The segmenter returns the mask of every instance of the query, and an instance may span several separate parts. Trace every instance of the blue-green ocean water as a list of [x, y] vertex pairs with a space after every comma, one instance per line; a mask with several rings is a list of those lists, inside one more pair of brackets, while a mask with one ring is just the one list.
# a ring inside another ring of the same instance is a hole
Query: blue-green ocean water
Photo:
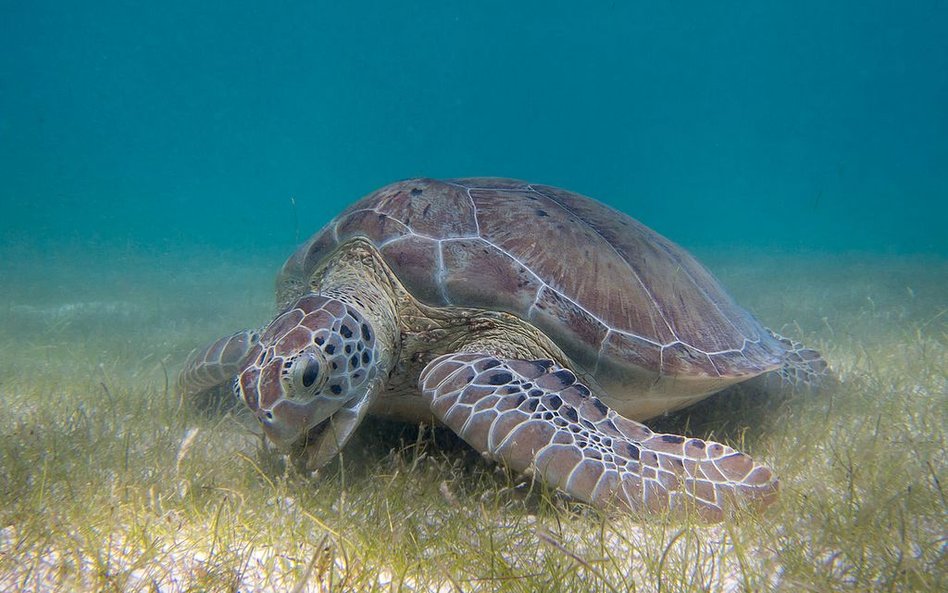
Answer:
[[[737, 587], [782, 590], [906, 590], [944, 581], [944, 503], [948, 349], [948, 0], [456, 1], [0, 0], [0, 455], [0, 591], [89, 589], [199, 589], [258, 590], [262, 580], [349, 586], [351, 573], [365, 582], [535, 590], [598, 579], [629, 567], [619, 589], [654, 590], [642, 575], [657, 574], [657, 587], [714, 589], [708, 570]], [[735, 392], [652, 424], [654, 429], [736, 444], [771, 465], [783, 481], [775, 528], [744, 520], [697, 535], [657, 522], [623, 533], [565, 507], [520, 502], [519, 488], [491, 487], [490, 471], [458, 474], [463, 453], [429, 465], [421, 441], [362, 426], [336, 477], [297, 490], [244, 426], [221, 415], [200, 416], [173, 385], [189, 351], [243, 328], [261, 328], [274, 318], [273, 278], [284, 258], [350, 202], [398, 178], [480, 176], [514, 177], [569, 188], [619, 208], [695, 253], [738, 301], [769, 327], [822, 352], [841, 385], [797, 398]], [[444, 489], [407, 489], [366, 513], [360, 501], [374, 501], [397, 482], [439, 485]]]
[[783, 251], [870, 252], [948, 255], [948, 5], [944, 1], [604, 2], [581, 8], [578, 2], [65, 2], [5, 1], [0, 6], [0, 229], [4, 244], [133, 245], [172, 251], [213, 245], [235, 250], [274, 249], [286, 254], [348, 202], [390, 181], [415, 176], [509, 176], [566, 187], [611, 203], [691, 249], [742, 248]]

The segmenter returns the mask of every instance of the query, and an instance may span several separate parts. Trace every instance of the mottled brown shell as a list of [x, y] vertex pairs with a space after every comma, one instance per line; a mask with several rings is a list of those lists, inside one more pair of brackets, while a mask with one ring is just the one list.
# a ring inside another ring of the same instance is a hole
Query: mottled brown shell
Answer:
[[388, 185], [353, 204], [297, 251], [285, 264], [278, 283], [303, 280], [338, 244], [357, 236], [372, 240], [394, 272], [417, 299], [432, 306], [463, 306], [506, 311], [529, 321], [549, 335], [574, 360], [605, 383], [627, 382], [630, 370], [644, 382], [667, 382], [661, 391], [674, 394], [667, 381], [702, 384], [682, 389], [682, 395], [709, 392], [780, 366], [784, 350], [750, 313], [738, 306], [709, 272], [682, 248], [628, 216], [587, 197], [552, 187], [508, 179], [473, 178], [442, 181], [421, 178]]

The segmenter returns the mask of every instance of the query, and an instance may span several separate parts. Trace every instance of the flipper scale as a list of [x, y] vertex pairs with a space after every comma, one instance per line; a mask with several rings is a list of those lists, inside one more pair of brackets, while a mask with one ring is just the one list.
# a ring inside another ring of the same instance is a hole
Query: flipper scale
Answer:
[[772, 472], [746, 455], [719, 443], [675, 435], [654, 433], [645, 426], [622, 417], [604, 405], [572, 372], [547, 360], [525, 361], [467, 352], [444, 355], [431, 362], [421, 374], [421, 389], [435, 415], [477, 450], [517, 471], [530, 472], [574, 497], [602, 508], [619, 507], [650, 513], [691, 509], [707, 520], [721, 520], [726, 509], [739, 504], [763, 509], [777, 498], [778, 484]]

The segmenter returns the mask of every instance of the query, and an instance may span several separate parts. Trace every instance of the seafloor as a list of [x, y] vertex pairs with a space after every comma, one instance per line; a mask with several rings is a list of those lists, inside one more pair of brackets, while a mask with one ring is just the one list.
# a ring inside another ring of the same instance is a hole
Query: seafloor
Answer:
[[319, 483], [289, 475], [274, 456], [261, 452], [252, 433], [231, 414], [201, 415], [176, 399], [173, 376], [190, 349], [229, 331], [266, 322], [272, 313], [272, 280], [284, 254], [70, 249], [40, 250], [8, 244], [0, 255], [0, 507], [0, 590], [301, 590], [565, 590], [582, 583], [587, 590], [946, 590], [946, 371], [948, 367], [948, 260], [935, 257], [864, 254], [721, 252], [698, 254], [739, 301], [772, 328], [823, 350], [842, 383], [822, 393], [774, 396], [737, 392], [713, 398], [695, 410], [659, 420], [658, 427], [737, 443], [770, 463], [782, 478], [783, 499], [764, 517], [736, 517], [714, 528], [604, 516], [541, 489], [516, 484], [452, 442], [440, 453], [441, 438], [375, 425]]

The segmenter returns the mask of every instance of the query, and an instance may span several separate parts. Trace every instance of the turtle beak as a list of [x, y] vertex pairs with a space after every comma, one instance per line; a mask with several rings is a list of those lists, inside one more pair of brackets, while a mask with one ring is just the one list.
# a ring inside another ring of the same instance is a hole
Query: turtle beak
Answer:
[[265, 434], [273, 443], [282, 448], [287, 448], [297, 441], [311, 429], [327, 419], [338, 410], [346, 402], [320, 395], [306, 401], [300, 401], [286, 398], [286, 393], [279, 380], [279, 369], [283, 367], [280, 360], [273, 362], [262, 370], [256, 367], [252, 367], [241, 374], [237, 383], [238, 395], [254, 413]]
[[257, 410], [256, 415], [259, 420], [266, 436], [275, 444], [281, 448], [288, 448], [299, 440], [313, 428], [326, 421], [341, 407], [344, 402], [319, 397], [304, 404], [282, 399], [270, 410]]

